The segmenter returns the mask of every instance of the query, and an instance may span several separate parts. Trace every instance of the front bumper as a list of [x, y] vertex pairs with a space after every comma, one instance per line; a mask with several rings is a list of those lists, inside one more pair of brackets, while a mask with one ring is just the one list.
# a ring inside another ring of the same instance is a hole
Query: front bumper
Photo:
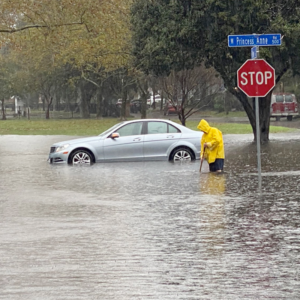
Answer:
[[276, 113], [271, 113], [270, 116], [272, 117], [279, 116], [283, 117], [292, 116], [296, 116], [300, 115], [298, 113], [288, 112], [278, 112], [280, 113], [274, 112]]
[[60, 164], [65, 163], [65, 165], [68, 161], [68, 156], [66, 154], [58, 153], [50, 153], [47, 161], [51, 164]]

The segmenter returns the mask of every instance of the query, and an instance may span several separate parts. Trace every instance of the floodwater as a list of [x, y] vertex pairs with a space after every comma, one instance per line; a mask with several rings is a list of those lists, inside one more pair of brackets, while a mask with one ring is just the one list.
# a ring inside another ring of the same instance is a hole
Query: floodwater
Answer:
[[199, 174], [199, 161], [181, 164], [165, 162], [119, 163], [96, 164], [90, 167], [73, 167], [61, 165], [50, 165], [46, 162], [49, 149], [52, 143], [70, 138], [59, 136], [0, 136], [0, 299], [28, 300], [109, 299], [125, 300], [140, 299], [146, 300], [203, 299], [300, 299], [300, 133], [279, 135], [271, 135], [271, 143], [262, 146], [262, 192], [258, 192], [256, 149], [252, 135], [225, 135], [226, 173], [222, 175], [209, 174], [207, 165], [203, 165], [203, 173]]

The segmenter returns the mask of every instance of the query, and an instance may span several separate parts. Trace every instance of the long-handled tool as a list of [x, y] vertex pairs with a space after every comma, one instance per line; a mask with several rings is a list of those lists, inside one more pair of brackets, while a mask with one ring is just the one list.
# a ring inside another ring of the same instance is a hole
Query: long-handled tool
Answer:
[[200, 168], [199, 172], [201, 172], [202, 166], [203, 163], [205, 150], [206, 148], [203, 149], [203, 154], [201, 156]]

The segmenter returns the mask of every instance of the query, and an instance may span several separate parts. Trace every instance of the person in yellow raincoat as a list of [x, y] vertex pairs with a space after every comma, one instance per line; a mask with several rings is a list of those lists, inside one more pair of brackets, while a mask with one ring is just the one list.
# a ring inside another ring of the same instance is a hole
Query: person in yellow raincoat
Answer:
[[225, 155], [224, 148], [222, 132], [216, 128], [210, 126], [206, 120], [202, 119], [196, 128], [203, 132], [201, 143], [201, 159], [204, 155], [204, 159], [206, 159], [209, 165], [210, 172], [221, 172], [223, 171]]

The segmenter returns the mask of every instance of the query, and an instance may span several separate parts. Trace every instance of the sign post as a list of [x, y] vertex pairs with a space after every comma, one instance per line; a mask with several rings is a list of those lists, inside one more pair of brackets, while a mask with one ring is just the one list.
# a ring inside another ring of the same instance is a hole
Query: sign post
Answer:
[[[260, 131], [259, 112], [259, 103], [257, 95], [255, 98], [255, 107], [256, 125], [256, 130], [257, 148], [257, 163], [258, 175], [258, 179], [259, 191], [261, 191], [262, 180], [261, 177], [261, 158]], [[257, 58], [259, 58], [259, 55], [257, 54], [256, 47], [252, 47], [255, 48], [255, 55], [253, 55]], [[274, 87], [275, 85], [275, 69], [274, 71]], [[257, 48], [259, 48], [258, 46]]]
[[255, 59], [258, 58], [258, 48], [260, 47], [257, 46], [255, 46], [251, 48], [251, 59]]
[[255, 97], [255, 104], [256, 126], [257, 153], [259, 186], [259, 190], [261, 190], [261, 165], [260, 136], [259, 113], [259, 106], [258, 97], [265, 97], [275, 86], [275, 72], [274, 68], [270, 65], [263, 59], [249, 59], [238, 69], [237, 74], [238, 87], [249, 97]]
[[[256, 125], [256, 130], [257, 148], [257, 161], [258, 175], [258, 179], [259, 191], [261, 191], [262, 180], [261, 177], [261, 158], [260, 131], [259, 112], [259, 104], [258, 97], [255, 97], [255, 107]], [[255, 58], [259, 58], [259, 56], [257, 53], [256, 47], [252, 47], [255, 48], [255, 55], [254, 53]], [[274, 87], [275, 85], [275, 69], [274, 71]], [[257, 48], [259, 48], [258, 46]]]
[[281, 34], [264, 34], [260, 35], [256, 34], [250, 35], [228, 35], [228, 47], [251, 47], [251, 60], [248, 60], [238, 69], [237, 74], [238, 87], [249, 97], [255, 97], [256, 132], [257, 148], [257, 162], [259, 185], [259, 189], [261, 192], [261, 166], [260, 135], [259, 112], [259, 106], [258, 97], [265, 97], [275, 86], [275, 71], [273, 67], [268, 64], [265, 60], [259, 59], [259, 46], [281, 46]]

